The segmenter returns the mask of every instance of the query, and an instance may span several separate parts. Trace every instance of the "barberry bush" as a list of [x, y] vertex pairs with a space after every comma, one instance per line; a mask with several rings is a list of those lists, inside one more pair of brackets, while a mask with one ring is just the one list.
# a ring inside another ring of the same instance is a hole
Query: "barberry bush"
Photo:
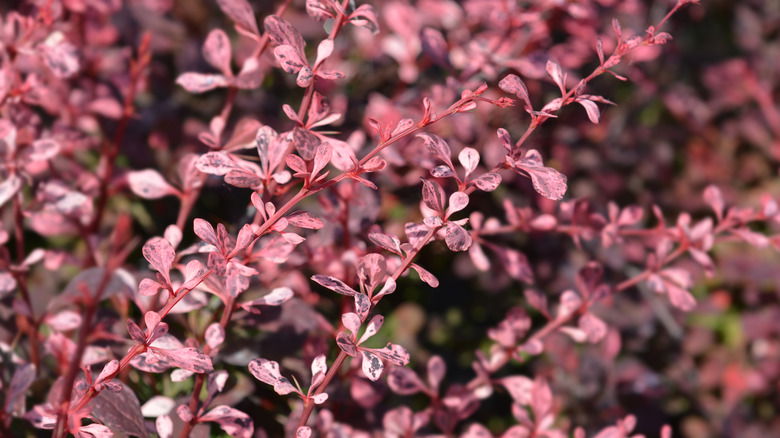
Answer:
[[506, 437], [765, 437], [780, 434], [780, 312], [778, 170], [780, 143], [778, 8], [771, 2], [596, 0], [569, 1], [453, 0], [302, 1], [26, 0], [0, 6], [0, 436], [89, 436]]

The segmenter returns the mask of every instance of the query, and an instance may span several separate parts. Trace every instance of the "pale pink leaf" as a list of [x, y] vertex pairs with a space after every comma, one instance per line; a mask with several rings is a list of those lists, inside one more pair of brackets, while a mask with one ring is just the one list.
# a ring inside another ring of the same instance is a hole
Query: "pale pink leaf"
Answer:
[[558, 86], [562, 94], [566, 94], [565, 85], [565, 78], [560, 65], [548, 59], [546, 66], [546, 70], [548, 74]]
[[575, 292], [571, 290], [568, 290], [563, 292], [561, 296], [560, 303], [558, 310], [558, 319], [565, 318], [572, 314], [580, 308], [583, 302], [579, 295]]
[[312, 280], [323, 286], [336, 292], [343, 295], [352, 296], [356, 295], [358, 293], [353, 289], [340, 280], [334, 277], [330, 276], [322, 275], [318, 274], [313, 276]]
[[445, 210], [444, 205], [444, 199], [445, 195], [443, 190], [439, 184], [434, 181], [430, 181], [422, 178], [423, 184], [422, 194], [423, 196], [423, 201], [427, 207], [439, 214], [444, 214]]
[[138, 196], [145, 199], [156, 199], [171, 195], [178, 195], [179, 191], [169, 184], [160, 173], [152, 169], [147, 169], [139, 171], [133, 171], [128, 173], [127, 178], [130, 189]]
[[333, 40], [328, 38], [323, 40], [318, 46], [317, 51], [317, 57], [315, 62], [315, 66], [319, 65], [323, 62], [329, 57], [330, 57], [333, 52], [334, 48], [334, 44]]
[[469, 203], [469, 197], [466, 193], [462, 192], [455, 192], [450, 195], [448, 207], [447, 212], [447, 216], [459, 211], [463, 210]]
[[13, 197], [22, 187], [22, 179], [16, 175], [12, 174], [4, 181], [0, 185], [0, 207]]
[[469, 147], [465, 147], [458, 155], [459, 161], [466, 171], [466, 179], [475, 170], [479, 162], [480, 158], [479, 152], [475, 149]]
[[143, 255], [149, 262], [153, 268], [162, 274], [169, 283], [170, 283], [169, 271], [175, 259], [175, 251], [172, 245], [166, 239], [158, 237], [154, 237], [145, 244], [142, 249]]
[[724, 204], [725, 205], [722, 194], [720, 190], [717, 186], [713, 185], [709, 185], [705, 190], [703, 196], [705, 201], [713, 210], [716, 214], [719, 221], [723, 219]]
[[413, 263], [410, 267], [417, 272], [421, 280], [431, 286], [435, 288], [439, 286], [439, 280], [435, 276], [425, 269], [418, 265]]
[[588, 342], [596, 343], [602, 340], [607, 333], [607, 326], [603, 321], [588, 311], [579, 320], [579, 328], [586, 333]]
[[154, 353], [164, 356], [173, 366], [191, 371], [197, 373], [209, 373], [213, 371], [213, 365], [210, 357], [202, 352], [194, 348], [186, 348], [170, 350], [155, 348]]
[[286, 45], [290, 46], [299, 53], [303, 54], [303, 49], [305, 44], [303, 39], [299, 32], [287, 21], [277, 16], [271, 15], [264, 20], [264, 27], [267, 34], [276, 46]]
[[56, 43], [51, 43], [59, 37], [63, 37], [61, 33], [57, 32], [49, 37], [46, 42], [40, 46], [40, 52], [43, 60], [55, 76], [64, 79], [72, 76], [80, 69], [78, 50], [76, 46], [66, 41], [60, 41]]
[[369, 379], [373, 381], [378, 380], [382, 373], [384, 369], [384, 365], [381, 359], [377, 356], [367, 351], [363, 350], [361, 351], [362, 357], [362, 369], [365, 376]]
[[544, 197], [554, 200], [561, 200], [567, 189], [567, 177], [554, 169], [547, 167], [543, 167], [540, 154], [535, 150], [529, 150], [523, 160], [515, 163], [517, 168], [521, 169], [529, 175], [532, 181], [535, 190]]
[[421, 133], [416, 136], [422, 138], [426, 146], [430, 152], [443, 161], [453, 170], [454, 166], [451, 160], [451, 150], [448, 144], [440, 137], [433, 134]]
[[233, 437], [244, 438], [252, 438], [254, 431], [254, 427], [251, 418], [245, 413], [234, 408], [224, 405], [218, 405], [198, 419], [199, 422], [206, 421], [216, 422], [227, 434]]
[[287, 216], [289, 224], [297, 227], [309, 229], [319, 229], [324, 227], [324, 222], [320, 219], [316, 217], [305, 211], [296, 211]]
[[217, 0], [217, 3], [224, 13], [234, 21], [237, 28], [245, 33], [259, 37], [259, 32], [252, 7], [250, 5], [246, 0]]
[[398, 367], [391, 370], [388, 376], [387, 382], [392, 391], [400, 395], [410, 395], [422, 391], [425, 387], [423, 383], [414, 371], [407, 368]]
[[218, 88], [228, 86], [228, 82], [226, 77], [220, 74], [206, 74], [191, 72], [181, 74], [175, 82], [188, 91], [195, 94], [203, 93]]
[[195, 218], [193, 223], [194, 233], [204, 241], [216, 247], [221, 247], [215, 231], [211, 224], [204, 220], [199, 218]]
[[499, 82], [499, 86], [503, 91], [517, 95], [524, 103], [524, 108], [528, 111], [532, 110], [532, 108], [527, 88], [521, 79], [517, 76], [511, 73]]
[[600, 118], [600, 112], [597, 105], [593, 101], [586, 99], [576, 99], [576, 102], [583, 106], [585, 109], [588, 117], [591, 122], [598, 125]]
[[470, 233], [462, 227], [452, 222], [447, 222], [446, 228], [445, 241], [450, 250], [458, 252], [467, 250], [472, 245], [472, 239]]
[[56, 140], [49, 138], [34, 140], [28, 153], [27, 158], [32, 161], [45, 161], [54, 158], [59, 152], [61, 148], [59, 143]]
[[408, 364], [410, 360], [410, 354], [402, 347], [400, 345], [388, 343], [383, 349], [370, 349], [370, 351], [378, 356], [399, 366], [404, 366]]
[[230, 157], [227, 153], [221, 152], [208, 152], [198, 158], [195, 164], [198, 170], [204, 173], [216, 175], [224, 175], [239, 167]]
[[155, 427], [158, 434], [160, 438], [173, 438], [173, 422], [169, 415], [161, 415], [156, 418], [155, 423]]
[[203, 54], [206, 61], [221, 72], [226, 76], [231, 76], [231, 50], [230, 41], [226, 33], [220, 29], [214, 29], [209, 34], [203, 46]]
[[212, 349], [219, 347], [225, 340], [225, 331], [221, 324], [215, 322], [209, 325], [206, 329], [204, 339], [207, 345]]
[[379, 32], [377, 13], [373, 6], [366, 4], [362, 4], [351, 14], [348, 19], [353, 25], [366, 28], [375, 34]]
[[383, 324], [385, 318], [381, 315], [375, 315], [367, 325], [365, 331], [361, 337], [357, 342], [358, 346], [364, 342], [377, 333]]
[[273, 51], [274, 55], [284, 71], [291, 74], [299, 73], [304, 67], [308, 67], [308, 62], [304, 60], [301, 56], [292, 46], [286, 45], [276, 46]]

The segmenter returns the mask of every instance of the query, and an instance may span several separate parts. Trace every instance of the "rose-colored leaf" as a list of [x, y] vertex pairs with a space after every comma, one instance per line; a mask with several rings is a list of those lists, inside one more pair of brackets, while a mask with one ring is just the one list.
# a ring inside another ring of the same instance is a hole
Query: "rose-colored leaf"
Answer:
[[22, 187], [22, 179], [16, 175], [12, 174], [4, 181], [0, 185], [0, 207], [13, 197]]
[[527, 88], [521, 79], [517, 76], [511, 73], [499, 82], [499, 86], [503, 91], [517, 95], [524, 103], [526, 111], [530, 111], [532, 109]]
[[401, 255], [400, 241], [396, 236], [375, 232], [370, 232], [369, 235], [369, 239], [375, 244], [383, 248], [396, 254]]
[[579, 320], [579, 328], [584, 331], [587, 336], [588, 342], [597, 343], [607, 335], [607, 326], [603, 321], [591, 313], [589, 312], [583, 315]]
[[422, 51], [429, 56], [440, 66], [446, 68], [450, 68], [449, 52], [447, 43], [442, 33], [432, 28], [426, 27], [420, 32], [420, 40], [422, 44]]
[[145, 199], [157, 199], [166, 196], [179, 194], [178, 190], [171, 186], [156, 170], [150, 169], [145, 170], [129, 172], [127, 178], [130, 189], [137, 195]]
[[254, 427], [251, 418], [245, 413], [234, 408], [224, 405], [220, 405], [215, 407], [197, 420], [201, 422], [204, 421], [216, 422], [228, 434], [233, 437], [244, 438], [252, 438], [254, 431]]
[[576, 99], [576, 102], [583, 106], [585, 109], [588, 117], [591, 122], [598, 125], [600, 118], [600, 112], [597, 105], [593, 101], [586, 99]]
[[469, 197], [466, 193], [462, 192], [455, 192], [450, 195], [448, 207], [447, 212], [447, 216], [459, 211], [463, 210], [468, 205], [469, 201]]
[[361, 351], [362, 357], [362, 369], [365, 376], [369, 379], [373, 381], [378, 380], [382, 373], [384, 369], [384, 365], [382, 361], [379, 356], [375, 355], [370, 352], [364, 350]]
[[195, 348], [183, 348], [174, 350], [154, 349], [155, 353], [165, 356], [167, 360], [169, 360], [173, 366], [191, 371], [197, 373], [208, 373], [213, 371], [213, 367], [211, 358]]
[[563, 292], [561, 296], [560, 303], [557, 316], [559, 319], [567, 317], [572, 314], [580, 308], [583, 302], [579, 295], [575, 292], [571, 290], [568, 290]]
[[374, 354], [399, 366], [404, 366], [408, 364], [410, 360], [410, 355], [404, 348], [399, 345], [388, 343], [383, 349], [370, 349]]
[[181, 74], [175, 82], [188, 91], [195, 94], [203, 93], [218, 88], [228, 86], [228, 82], [226, 77], [220, 74], [205, 74], [190, 72]]
[[444, 214], [445, 211], [444, 206], [444, 199], [445, 195], [443, 190], [439, 184], [434, 181], [430, 181], [422, 178], [423, 184], [422, 194], [423, 196], [423, 201], [428, 208], [439, 214]]
[[546, 70], [548, 74], [558, 86], [562, 94], [566, 94], [565, 85], [565, 77], [563, 73], [560, 65], [548, 59], [546, 66]]
[[170, 282], [169, 272], [175, 258], [175, 251], [172, 245], [166, 239], [158, 237], [154, 237], [145, 244], [142, 249], [143, 255], [149, 262], [153, 268], [162, 274], [169, 284]]
[[226, 76], [231, 76], [231, 70], [230, 66], [231, 60], [231, 53], [230, 41], [226, 33], [220, 29], [214, 29], [209, 34], [203, 46], [203, 54], [206, 61]]
[[400, 395], [410, 395], [422, 391], [425, 387], [423, 383], [419, 378], [416, 373], [410, 369], [401, 367], [398, 367], [391, 370], [388, 376], [387, 382], [392, 391]]
[[452, 222], [447, 222], [446, 228], [445, 241], [450, 250], [458, 252], [467, 250], [472, 245], [472, 239], [470, 233], [462, 227]]
[[439, 286], [439, 282], [437, 278], [432, 274], [428, 271], [418, 265], [413, 263], [410, 267], [417, 272], [421, 280], [431, 286], [435, 288]]
[[340, 280], [336, 278], [331, 276], [321, 275], [313, 275], [312, 280], [323, 286], [336, 292], [340, 294], [349, 296], [353, 296], [358, 293], [353, 289]]
[[720, 190], [717, 186], [713, 185], [709, 185], [704, 192], [704, 199], [707, 204], [712, 208], [716, 215], [719, 220], [723, 219], [724, 204], [725, 205], [722, 194]]
[[377, 13], [373, 6], [366, 4], [361, 4], [348, 18], [353, 25], [366, 28], [375, 34], [379, 32]]
[[[66, 41], [62, 41], [62, 33], [56, 32], [49, 37], [46, 42], [40, 46], [40, 51], [43, 61], [47, 65], [54, 75], [60, 78], [68, 78], [74, 75], [80, 69], [78, 50], [76, 46]], [[61, 41], [55, 43], [58, 38]]]
[[225, 14], [233, 20], [237, 29], [243, 33], [250, 35], [255, 35], [259, 38], [259, 30], [255, 19], [254, 12], [247, 0], [216, 0], [219, 6]]
[[516, 167], [526, 172], [531, 178], [535, 190], [544, 197], [554, 200], [561, 200], [567, 189], [567, 180], [566, 176], [554, 169], [547, 167], [543, 167], [540, 154], [535, 150], [529, 150], [524, 159], [516, 163]]
[[284, 71], [291, 74], [299, 73], [304, 67], [308, 67], [308, 62], [304, 60], [298, 52], [292, 47], [288, 45], [277, 46], [273, 51], [274, 55]]
[[430, 152], [443, 161], [453, 170], [454, 166], [451, 160], [451, 150], [448, 144], [440, 137], [433, 134], [425, 133], [421, 133], [416, 136], [422, 138], [426, 146]]

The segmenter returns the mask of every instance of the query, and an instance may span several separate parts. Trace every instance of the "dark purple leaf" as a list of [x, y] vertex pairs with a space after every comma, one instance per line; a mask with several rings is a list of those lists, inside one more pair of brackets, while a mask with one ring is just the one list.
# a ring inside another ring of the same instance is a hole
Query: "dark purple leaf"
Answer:
[[134, 392], [128, 386], [123, 385], [122, 390], [118, 392], [108, 391], [102, 391], [97, 395], [89, 414], [105, 425], [120, 431], [128, 435], [139, 437], [148, 437], [148, 435], [141, 410], [140, 404]]

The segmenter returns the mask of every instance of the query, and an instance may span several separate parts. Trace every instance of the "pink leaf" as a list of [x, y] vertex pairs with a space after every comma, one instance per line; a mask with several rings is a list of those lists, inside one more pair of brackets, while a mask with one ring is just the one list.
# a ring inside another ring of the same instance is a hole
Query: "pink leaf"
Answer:
[[410, 267], [417, 272], [421, 280], [431, 286], [435, 288], [439, 286], [439, 282], [437, 278], [432, 274], [428, 271], [418, 265], [413, 263]]
[[415, 372], [407, 368], [398, 367], [391, 370], [388, 376], [387, 382], [389, 387], [396, 393], [400, 395], [410, 395], [422, 391], [425, 387]]
[[55, 76], [64, 79], [72, 76], [80, 69], [77, 47], [66, 41], [56, 41], [63, 38], [62, 33], [56, 31], [47, 39], [46, 43], [39, 46], [41, 55], [45, 64], [46, 64]]
[[233, 20], [237, 29], [243, 33], [259, 37], [259, 30], [254, 16], [254, 12], [249, 3], [245, 0], [216, 0], [219, 6], [225, 14]]
[[473, 182], [479, 189], [486, 192], [490, 192], [495, 190], [500, 184], [502, 180], [500, 174], [491, 172], [483, 174], [476, 178]]
[[196, 235], [206, 242], [214, 246], [219, 248], [220, 244], [214, 229], [211, 224], [204, 220], [199, 218], [195, 218], [193, 223], [194, 231]]
[[439, 385], [441, 384], [446, 373], [446, 364], [443, 359], [439, 356], [432, 356], [429, 360], [427, 364], [428, 378], [428, 382], [430, 386], [434, 391], [434, 392], [438, 392]]
[[565, 318], [577, 311], [581, 306], [583, 302], [579, 295], [575, 292], [571, 290], [568, 290], [563, 292], [561, 296], [560, 303], [558, 310], [558, 319]]
[[322, 142], [316, 150], [313, 160], [312, 175], [312, 179], [316, 178], [322, 169], [330, 162], [332, 154], [332, 148], [328, 142]]
[[367, 351], [361, 351], [362, 357], [362, 369], [365, 376], [369, 379], [373, 381], [378, 380], [382, 373], [384, 369], [384, 365], [381, 359], [377, 356]]
[[520, 162], [515, 162], [515, 166], [524, 171], [530, 176], [535, 190], [540, 194], [548, 199], [557, 200], [562, 199], [567, 189], [567, 177], [554, 169], [547, 167], [543, 167], [541, 157], [538, 151], [532, 149], [526, 152], [525, 156]]
[[546, 66], [546, 70], [548, 74], [558, 86], [563, 96], [566, 94], [565, 83], [565, 77], [559, 64], [556, 63], [548, 59]]
[[511, 73], [499, 82], [499, 86], [503, 91], [517, 95], [524, 103], [526, 111], [532, 111], [532, 106], [529, 97], [528, 91], [522, 80], [517, 76]]
[[199, 157], [195, 164], [198, 170], [204, 173], [216, 175], [224, 175], [239, 167], [230, 157], [227, 153], [221, 152], [209, 152]]
[[589, 312], [583, 315], [579, 320], [579, 328], [584, 331], [587, 336], [588, 342], [597, 343], [607, 335], [607, 326], [603, 321], [591, 313]]
[[369, 235], [369, 239], [375, 244], [383, 248], [396, 254], [401, 255], [400, 241], [396, 236], [375, 232], [370, 232]]
[[451, 160], [451, 151], [449, 145], [441, 138], [433, 134], [421, 133], [416, 136], [422, 138], [426, 146], [430, 152], [443, 161], [453, 170], [454, 166]]
[[333, 52], [334, 48], [334, 44], [333, 40], [328, 38], [320, 42], [317, 49], [317, 57], [315, 61], [315, 66], [319, 65], [323, 62], [329, 57], [330, 57]]
[[220, 29], [214, 29], [209, 34], [203, 46], [203, 55], [207, 62], [217, 69], [224, 75], [228, 77], [232, 75], [230, 66], [231, 60], [231, 51], [230, 42], [226, 33]]
[[480, 158], [479, 152], [475, 149], [467, 147], [460, 152], [458, 157], [459, 161], [466, 171], [466, 178], [475, 170], [479, 162]]
[[595, 124], [599, 124], [600, 113], [597, 105], [593, 101], [586, 99], [581, 99], [579, 98], [575, 101], [585, 108], [588, 117], [591, 122]]
[[128, 319], [126, 324], [130, 337], [137, 342], [142, 343], [146, 343], [146, 336], [136, 323]]
[[190, 72], [181, 74], [175, 82], [191, 93], [199, 94], [218, 88], [228, 86], [228, 82], [226, 77], [220, 74], [205, 74]]
[[225, 330], [220, 324], [215, 322], [209, 325], [206, 330], [204, 338], [207, 345], [212, 349], [219, 347], [225, 340]]
[[441, 215], [445, 213], [444, 202], [445, 195], [443, 190], [438, 183], [424, 179], [422, 179], [423, 183], [422, 196], [423, 194], [423, 202], [432, 210]]
[[22, 187], [22, 179], [16, 175], [12, 174], [4, 181], [0, 185], [0, 207], [13, 197]]
[[154, 269], [161, 273], [170, 284], [169, 272], [175, 258], [175, 251], [171, 244], [165, 238], [156, 237], [149, 240], [144, 246], [142, 250], [144, 257], [147, 259]]
[[410, 355], [404, 348], [399, 345], [388, 343], [383, 349], [370, 349], [371, 352], [399, 366], [404, 366], [408, 364], [410, 360]]
[[448, 45], [442, 33], [432, 28], [427, 27], [421, 30], [420, 36], [423, 52], [429, 56], [439, 65], [447, 69], [450, 65]]
[[32, 161], [45, 161], [54, 158], [59, 152], [61, 148], [60, 144], [53, 139], [49, 138], [35, 140], [28, 151], [29, 151], [27, 158]]
[[233, 437], [244, 438], [251, 438], [254, 432], [254, 428], [252, 420], [246, 413], [225, 405], [219, 405], [214, 408], [199, 418], [198, 422], [209, 421], [218, 423], [222, 429], [229, 435]]
[[462, 227], [452, 222], [447, 222], [446, 228], [445, 241], [450, 250], [458, 252], [467, 250], [472, 245], [472, 239], [470, 233]]
[[129, 172], [127, 178], [130, 189], [137, 195], [145, 199], [156, 199], [171, 195], [178, 195], [179, 191], [169, 184], [156, 170], [150, 169], [145, 170]]
[[375, 34], [379, 32], [378, 20], [376, 11], [373, 6], [367, 4], [363, 4], [356, 9], [349, 17], [348, 19], [353, 25], [366, 28]]
[[348, 286], [340, 280], [336, 278], [331, 276], [321, 275], [313, 275], [312, 280], [323, 286], [336, 292], [343, 295], [352, 296], [356, 295], [358, 292]]
[[719, 221], [723, 219], [724, 203], [723, 197], [721, 191], [717, 186], [713, 185], [709, 185], [704, 192], [704, 199], [707, 204], [712, 208], [716, 215]]
[[319, 229], [324, 226], [324, 222], [320, 219], [316, 217], [305, 211], [296, 211], [287, 216], [289, 224], [297, 227], [309, 229]]
[[468, 205], [469, 201], [469, 197], [466, 193], [462, 192], [455, 192], [450, 195], [448, 207], [447, 212], [447, 217], [456, 212], [463, 210]]
[[286, 45], [281, 45], [274, 48], [273, 53], [285, 72], [292, 74], [297, 73], [306, 66], [308, 69], [308, 62], [304, 60], [301, 56], [292, 46]]
[[266, 32], [275, 45], [279, 46], [286, 45], [290, 46], [301, 55], [305, 44], [303, 39], [299, 32], [287, 21], [279, 17], [271, 15], [264, 20], [264, 27]]
[[197, 373], [209, 373], [213, 371], [213, 367], [211, 358], [195, 348], [186, 348], [170, 350], [161, 349], [157, 348], [153, 348], [153, 352], [166, 358], [173, 366], [191, 371]]

